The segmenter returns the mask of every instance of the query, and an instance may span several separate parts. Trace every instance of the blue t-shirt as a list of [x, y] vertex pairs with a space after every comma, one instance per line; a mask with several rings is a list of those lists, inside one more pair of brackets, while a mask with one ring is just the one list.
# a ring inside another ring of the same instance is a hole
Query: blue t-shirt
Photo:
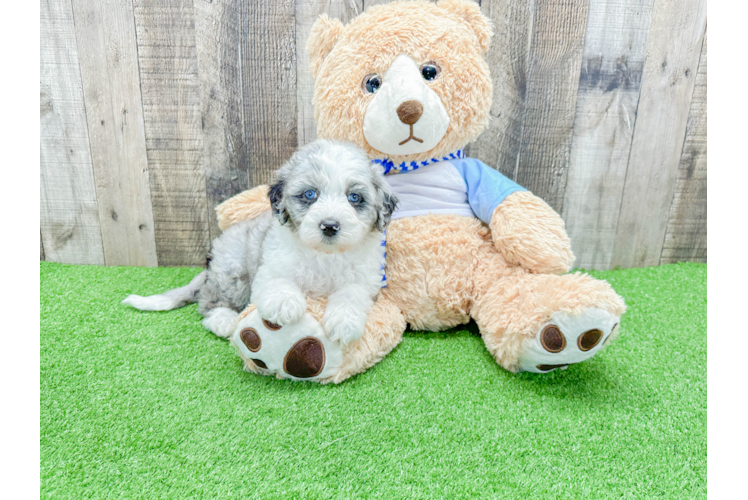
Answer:
[[499, 172], [489, 167], [479, 160], [472, 158], [459, 158], [436, 162], [408, 171], [384, 176], [399, 201], [398, 208], [392, 216], [393, 219], [429, 214], [452, 214], [475, 217], [488, 224], [496, 207], [511, 193], [526, 190]]

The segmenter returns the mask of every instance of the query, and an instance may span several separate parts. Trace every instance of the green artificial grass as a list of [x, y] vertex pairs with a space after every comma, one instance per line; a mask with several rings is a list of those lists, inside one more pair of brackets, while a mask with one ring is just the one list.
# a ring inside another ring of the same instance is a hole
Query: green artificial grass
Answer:
[[593, 359], [547, 375], [512, 374], [501, 369], [487, 352], [473, 324], [444, 333], [407, 332], [402, 343], [378, 365], [338, 386], [284, 381], [243, 372], [230, 344], [203, 329], [195, 305], [164, 313], [139, 312], [119, 304], [128, 293], [152, 294], [187, 283], [199, 270], [192, 268], [109, 268], [41, 263], [41, 493], [44, 498], [361, 498], [394, 499], [433, 498], [693, 498], [706, 496], [706, 383], [707, 265], [689, 264], [590, 273], [609, 281], [628, 303], [619, 340]]

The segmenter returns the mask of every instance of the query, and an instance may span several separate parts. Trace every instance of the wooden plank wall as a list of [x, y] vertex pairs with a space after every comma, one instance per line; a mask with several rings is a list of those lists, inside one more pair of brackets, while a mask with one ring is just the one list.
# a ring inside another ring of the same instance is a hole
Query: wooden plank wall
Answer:
[[210, 241], [208, 221], [211, 216], [208, 207], [205, 176], [202, 168], [203, 140], [202, 134], [201, 101], [195, 30], [195, 14], [192, 0], [133, 0], [143, 106], [145, 132], [157, 254], [159, 265], [201, 265], [205, 263]]
[[[241, 37], [240, 14], [240, 4], [233, 0], [214, 0], [213, 2], [195, 1], [195, 14], [196, 42], [201, 101], [203, 148], [201, 164], [206, 180], [206, 192], [208, 207], [213, 207], [249, 187], [248, 162], [244, 125], [243, 95], [241, 73], [242, 66], [240, 41]], [[208, 217], [211, 240], [220, 234], [216, 218]]]
[[508, 177], [515, 178], [523, 127], [523, 120], [527, 90], [527, 80], [530, 39], [530, 30], [532, 26], [532, 0], [494, 0], [481, 2], [481, 10], [493, 23], [495, 33], [486, 57], [492, 72], [494, 97], [490, 113], [488, 130], [473, 143], [468, 146], [466, 153], [470, 156], [479, 158]]
[[105, 264], [104, 252], [88, 132], [72, 6], [69, 0], [49, 0], [41, 3], [40, 76], [40, 189], [40, 227], [44, 257], [49, 261], [85, 264]]
[[707, 220], [707, 46], [707, 37], [705, 32], [688, 121], [685, 141], [676, 176], [674, 196], [669, 215], [667, 228], [660, 263], [676, 262], [680, 260], [689, 260], [706, 262]]
[[[41, 191], [40, 258], [60, 262], [117, 265], [201, 265], [205, 260], [210, 240], [219, 234], [213, 207], [248, 187], [268, 182], [274, 170], [299, 146], [316, 139], [312, 102], [313, 83], [304, 46], [316, 17], [323, 13], [345, 22], [384, 0], [44, 0], [41, 11]], [[494, 78], [494, 98], [487, 130], [467, 151], [540, 195], [564, 217], [580, 269], [653, 265], [683, 260], [706, 261], [706, 0], [480, 0], [481, 10], [493, 21], [496, 33], [487, 57]]]
[[654, 0], [640, 0], [624, 3], [613, 0], [591, 0], [589, 10], [583, 58], [581, 67], [569, 166], [562, 213], [577, 257], [577, 265], [587, 268], [606, 268], [611, 262], [616, 236], [618, 219], [640, 93], [642, 72], [646, 56], [646, 44], [651, 18], [651, 10]]
[[674, 195], [675, 181], [683, 149], [687, 122], [706, 26], [706, 2], [702, 0], [680, 0], [676, 2], [655, 2], [647, 45], [647, 58], [643, 70], [639, 104], [632, 141], [612, 260], [612, 265], [624, 267], [656, 265], [660, 262], [669, 215]]
[[73, 9], [76, 19], [76, 38], [79, 51], [80, 67], [101, 227], [105, 261], [110, 265], [156, 265], [157, 261], [147, 160], [136, 41], [132, 5], [128, 2], [109, 2], [105, 4], [95, 0], [73, 0]]
[[518, 156], [513, 179], [542, 198], [558, 212], [562, 210], [568, 167], [580, 70], [582, 60], [588, 5], [586, 1], [569, 2], [565, 0], [536, 0], [532, 6], [529, 53], [527, 67], [527, 85]]

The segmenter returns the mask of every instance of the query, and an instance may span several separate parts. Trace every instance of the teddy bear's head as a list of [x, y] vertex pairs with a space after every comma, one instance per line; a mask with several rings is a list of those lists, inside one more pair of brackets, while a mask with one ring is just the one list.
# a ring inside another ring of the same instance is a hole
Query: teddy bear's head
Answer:
[[318, 137], [356, 142], [373, 158], [388, 158], [397, 163], [440, 158], [462, 148], [481, 133], [487, 124], [492, 98], [492, 88], [489, 70], [484, 57], [492, 34], [490, 22], [481, 12], [477, 4], [467, 0], [442, 0], [436, 4], [423, 1], [397, 2], [373, 7], [353, 20], [347, 25], [323, 15], [315, 23], [307, 46], [315, 82], [314, 103]]

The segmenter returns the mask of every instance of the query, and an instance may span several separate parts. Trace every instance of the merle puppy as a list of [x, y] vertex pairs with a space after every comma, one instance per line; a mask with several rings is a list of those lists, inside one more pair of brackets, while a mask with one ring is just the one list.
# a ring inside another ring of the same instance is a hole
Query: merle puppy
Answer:
[[323, 325], [330, 339], [345, 344], [357, 339], [363, 334], [367, 316], [383, 281], [384, 257], [383, 234], [397, 203], [382, 175], [380, 167], [372, 164], [363, 151], [351, 143], [318, 140], [300, 149], [276, 173], [276, 183], [268, 190], [272, 210], [252, 219], [233, 225], [213, 241], [207, 268], [186, 286], [149, 297], [130, 295], [122, 302], [141, 310], [170, 310], [194, 302], [198, 303], [204, 326], [220, 337], [228, 337], [233, 333], [238, 315], [249, 303], [254, 304], [263, 319], [278, 326], [297, 322], [306, 310], [306, 297], [328, 297]]

